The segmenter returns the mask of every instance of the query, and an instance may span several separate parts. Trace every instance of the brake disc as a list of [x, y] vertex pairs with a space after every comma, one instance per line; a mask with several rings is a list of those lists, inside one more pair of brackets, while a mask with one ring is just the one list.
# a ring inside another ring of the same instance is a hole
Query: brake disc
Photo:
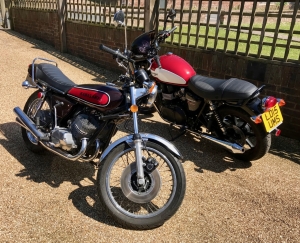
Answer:
[[156, 169], [150, 173], [144, 171], [145, 181], [145, 185], [141, 188], [137, 183], [137, 174], [136, 163], [131, 163], [133, 164], [128, 165], [124, 170], [121, 177], [121, 187], [122, 191], [127, 198], [132, 201], [136, 203], [147, 203], [149, 202], [156, 197], [161, 187], [161, 178], [159, 173]]

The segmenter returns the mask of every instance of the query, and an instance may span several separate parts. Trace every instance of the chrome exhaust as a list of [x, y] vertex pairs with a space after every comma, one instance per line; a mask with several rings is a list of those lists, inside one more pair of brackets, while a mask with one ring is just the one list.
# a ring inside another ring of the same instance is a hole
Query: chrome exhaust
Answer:
[[44, 133], [40, 131], [36, 128], [36, 126], [31, 120], [19, 107], [15, 107], [13, 110], [17, 116], [17, 122], [23, 127], [27, 130], [31, 132], [37, 139], [39, 141], [49, 141], [49, 137]]
[[87, 143], [88, 139], [86, 138], [84, 138], [81, 140], [82, 142], [80, 151], [75, 155], [72, 155], [57, 149], [55, 146], [48, 142], [40, 142], [41, 145], [50, 151], [66, 159], [70, 160], [75, 161], [81, 158], [85, 153], [87, 147]]
[[96, 158], [99, 153], [100, 149], [100, 143], [99, 139], [97, 139], [95, 140], [96, 146], [96, 147], [94, 155], [90, 157], [86, 158], [83, 157], [79, 159], [79, 161], [84, 162], [89, 162]]
[[204, 134], [200, 134], [200, 136], [207, 139], [224, 147], [230, 150], [234, 153], [241, 153], [241, 154], [245, 152], [245, 148], [235, 143], [231, 143], [226, 141], [220, 140], [210, 136]]
[[[87, 138], [83, 138], [80, 151], [75, 155], [72, 155], [68, 153], [62, 151], [56, 148], [53, 144], [49, 142], [49, 137], [44, 133], [40, 131], [36, 128], [36, 126], [30, 119], [19, 107], [15, 107], [13, 111], [15, 112], [17, 116], [16, 120], [20, 126], [21, 126], [33, 134], [43, 147], [44, 147], [48, 150], [66, 159], [74, 161], [80, 159], [85, 153], [87, 146]], [[96, 150], [94, 155], [98, 155], [100, 147], [98, 142], [96, 142]]]

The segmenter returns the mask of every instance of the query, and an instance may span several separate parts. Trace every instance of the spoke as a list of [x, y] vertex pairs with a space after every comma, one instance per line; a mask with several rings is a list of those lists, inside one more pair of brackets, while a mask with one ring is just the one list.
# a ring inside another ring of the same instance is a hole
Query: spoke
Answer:
[[238, 127], [241, 129], [245, 128], [245, 127], [247, 124], [248, 123], [244, 121], [242, 125], [243, 126]]

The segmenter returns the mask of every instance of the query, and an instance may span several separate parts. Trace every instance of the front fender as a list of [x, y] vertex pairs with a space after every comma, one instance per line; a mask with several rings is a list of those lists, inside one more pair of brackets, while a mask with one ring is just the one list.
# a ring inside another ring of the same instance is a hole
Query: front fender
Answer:
[[[179, 159], [184, 159], [179, 151], [172, 143], [165, 139], [159, 136], [152, 134], [144, 133], [140, 133], [142, 140], [147, 141], [149, 140], [150, 141], [158, 144], [168, 150], [174, 156]], [[130, 134], [130, 135], [123, 137], [117, 140], [111, 144], [105, 149], [101, 155], [99, 162], [100, 163], [102, 162], [104, 158], [108, 155], [111, 150], [116, 147], [120, 144], [125, 142], [130, 145], [133, 144], [133, 134]]]

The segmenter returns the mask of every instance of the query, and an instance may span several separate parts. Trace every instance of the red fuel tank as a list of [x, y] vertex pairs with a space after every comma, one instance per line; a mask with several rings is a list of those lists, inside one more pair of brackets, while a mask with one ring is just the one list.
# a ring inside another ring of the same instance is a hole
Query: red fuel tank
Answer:
[[68, 96], [69, 96], [75, 99], [81, 103], [83, 103], [89, 106], [96, 108], [101, 111], [103, 112], [114, 109], [115, 108], [119, 106], [122, 102], [124, 98], [122, 93], [117, 89], [116, 88], [104, 85], [92, 84], [87, 84], [85, 85], [79, 85], [70, 89], [68, 92]]
[[168, 53], [168, 54], [160, 56], [160, 58], [161, 68], [158, 68], [158, 64], [154, 61], [151, 66], [151, 73], [153, 77], [159, 81], [179, 86], [187, 86], [188, 84], [189, 79], [195, 75], [196, 75], [196, 73], [192, 66], [190, 64], [180, 57], [171, 53]]

